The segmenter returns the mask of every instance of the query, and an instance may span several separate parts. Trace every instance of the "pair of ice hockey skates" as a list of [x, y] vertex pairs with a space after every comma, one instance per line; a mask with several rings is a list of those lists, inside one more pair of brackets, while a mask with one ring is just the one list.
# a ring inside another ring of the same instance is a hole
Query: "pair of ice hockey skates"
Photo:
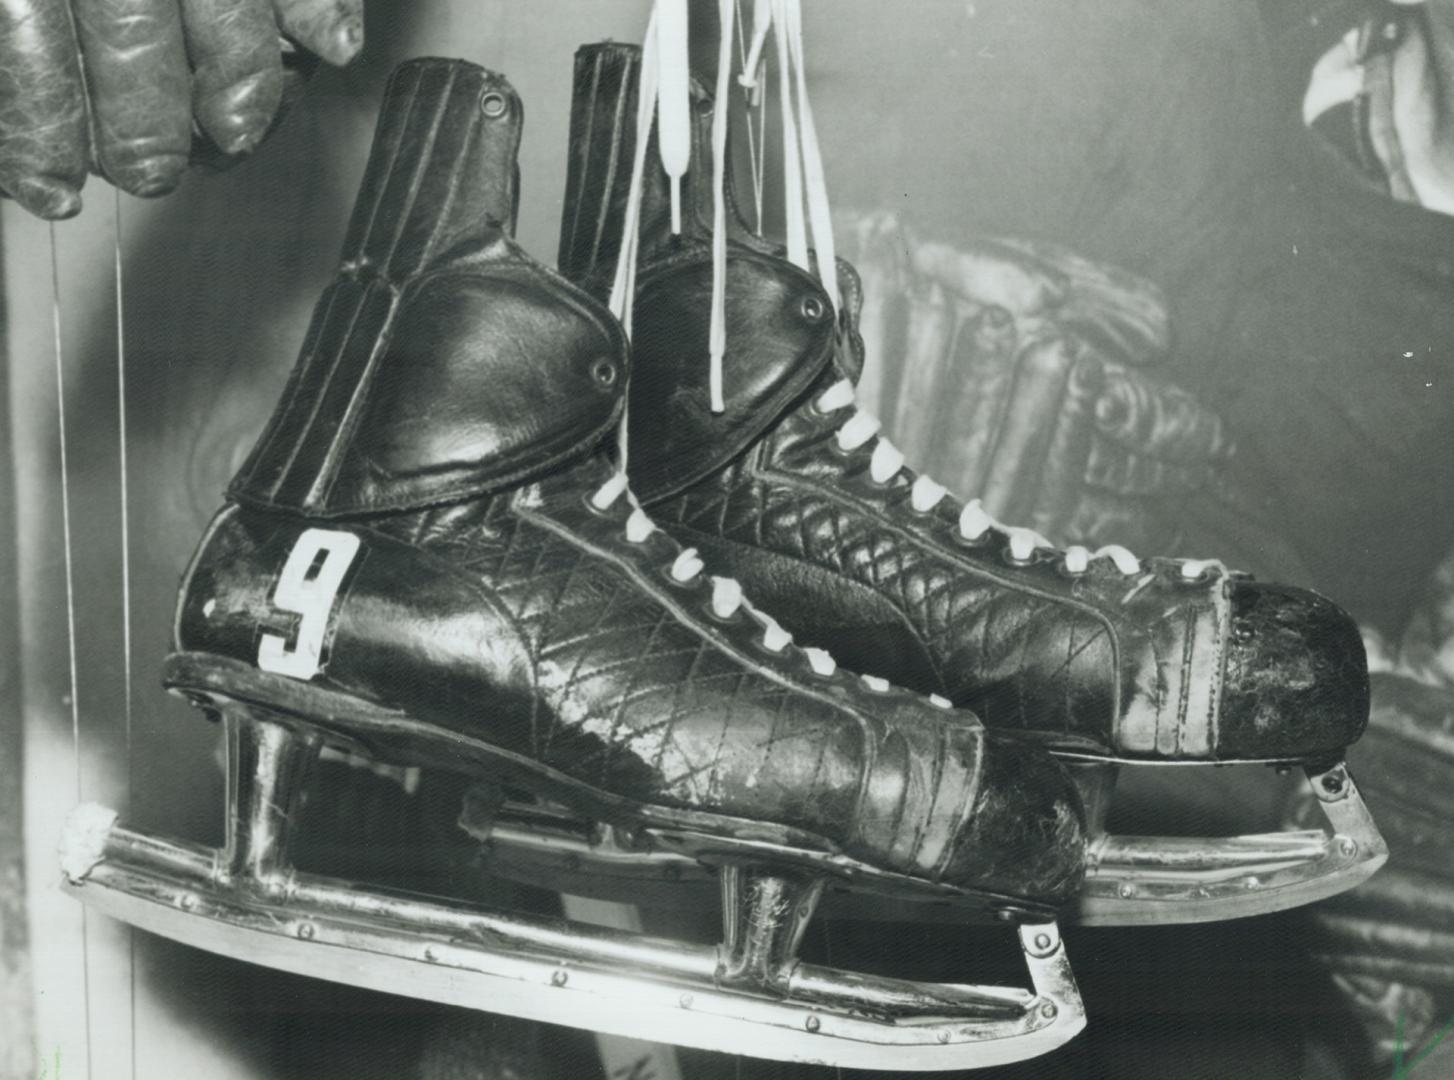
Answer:
[[[1379, 866], [1385, 850], [1340, 760], [1366, 721], [1367, 673], [1356, 628], [1336, 607], [1308, 593], [1255, 583], [1210, 565], [1050, 548], [1032, 533], [999, 525], [913, 472], [853, 404], [855, 283], [843, 266], [839, 306], [815, 275], [729, 221], [721, 411], [713, 411], [708, 358], [713, 285], [712, 97], [697, 91], [680, 233], [672, 234], [668, 179], [636, 123], [640, 52], [605, 44], [579, 52], [559, 275], [513, 243], [522, 107], [505, 79], [463, 62], [413, 61], [392, 78], [335, 281], [324, 294], [282, 400], [185, 574], [165, 682], [226, 725], [230, 752], [228, 840], [220, 851], [141, 833], [92, 806], [74, 816], [64, 858], [69, 889], [99, 909], [176, 939], [287, 970], [514, 1015], [686, 1045], [866, 1068], [957, 1069], [1019, 1060], [1063, 1044], [1085, 1021], [1055, 919], [1063, 912], [1101, 923], [1190, 921], [1274, 910], [1347, 889]], [[384, 762], [469, 773], [482, 781], [465, 815], [501, 872], [561, 890], [629, 898], [645, 888], [720, 888], [725, 939], [709, 948], [348, 884], [293, 870], [286, 856], [294, 809], [314, 758], [332, 745]], [[1110, 837], [1101, 828], [1118, 765], [1256, 762], [1305, 766], [1334, 830], [1216, 840]], [[808, 965], [795, 957], [816, 905], [884, 903], [898, 917], [997, 918], [1018, 926], [1032, 988], [923, 984]], [[631, 339], [604, 303], [633, 224], [641, 236]], [[616, 436], [629, 402], [627, 470]]]

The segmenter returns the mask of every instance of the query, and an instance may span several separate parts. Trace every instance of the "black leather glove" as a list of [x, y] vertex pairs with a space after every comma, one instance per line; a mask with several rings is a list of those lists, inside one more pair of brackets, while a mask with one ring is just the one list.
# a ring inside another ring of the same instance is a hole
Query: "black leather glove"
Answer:
[[1127, 272], [1092, 262], [1057, 246], [1009, 240], [981, 241], [963, 248], [918, 239], [890, 214], [862, 217], [846, 245], [863, 278], [865, 301], [862, 329], [869, 364], [881, 364], [881, 374], [866, 372], [863, 399], [879, 413], [912, 462], [965, 498], [979, 497], [991, 514], [1008, 523], [1033, 527], [1060, 545], [1118, 543], [1149, 553], [1177, 553], [1179, 503], [1211, 488], [1233, 451], [1233, 442], [1220, 417], [1153, 369], [1168, 356], [1170, 328], [1165, 302], [1157, 286]]
[[0, 7], [0, 190], [40, 217], [58, 220], [81, 210], [80, 190], [88, 172], [96, 172], [131, 194], [156, 197], [175, 189], [190, 160], [223, 166], [249, 153], [265, 136], [318, 58], [340, 66], [353, 58], [363, 42], [362, 0], [9, 0]]
[[[1372, 675], [1373, 705], [1368, 731], [1349, 756], [1349, 764], [1390, 848], [1388, 865], [1355, 890], [1308, 908], [1312, 954], [1330, 973], [1368, 1033], [1375, 1055], [1390, 1062], [1401, 1044], [1407, 1052], [1424, 1044], [1454, 1013], [1454, 691], [1388, 672]], [[1293, 824], [1311, 824], [1318, 815], [1301, 794], [1289, 814]], [[1431, 1062], [1419, 1075], [1450, 1075]], [[1454, 1065], [1454, 1057], [1440, 1056], [1446, 1067]]]

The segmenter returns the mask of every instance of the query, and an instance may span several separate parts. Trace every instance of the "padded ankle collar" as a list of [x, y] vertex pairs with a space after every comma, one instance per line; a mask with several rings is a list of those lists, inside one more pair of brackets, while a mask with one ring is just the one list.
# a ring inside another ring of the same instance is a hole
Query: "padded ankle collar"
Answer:
[[[557, 264], [564, 275], [601, 297], [609, 292], [619, 256], [636, 142], [638, 93], [641, 58], [640, 47], [612, 42], [584, 45], [576, 52], [566, 187]], [[647, 148], [640, 223], [642, 259], [651, 261], [710, 238], [713, 214], [713, 155], [711, 138], [714, 110], [713, 95], [695, 78], [690, 83], [692, 110], [690, 165], [683, 180], [683, 236], [671, 236], [669, 181], [660, 160], [655, 126]], [[738, 206], [729, 170], [725, 193], [729, 235], [744, 246], [772, 250], [748, 229]]]
[[743, 453], [801, 397], [833, 360], [835, 336], [834, 320], [826, 293], [812, 276], [782, 259], [732, 247], [727, 268], [727, 351], [723, 367], [725, 412], [710, 412], [708, 344], [712, 267], [709, 249], [662, 261], [647, 271], [640, 284], [634, 317], [633, 366], [628, 424], [632, 487], [643, 500], [666, 497], [717, 471]]
[[534, 262], [508, 238], [506, 224], [514, 212], [521, 106], [504, 78], [460, 61], [425, 60], [406, 64], [391, 78], [337, 276], [320, 301], [295, 369], [266, 431], [228, 492], [239, 503], [323, 517], [340, 517], [438, 504], [510, 487], [586, 452], [609, 433], [622, 407], [627, 372], [626, 345], [616, 321], [580, 291]]

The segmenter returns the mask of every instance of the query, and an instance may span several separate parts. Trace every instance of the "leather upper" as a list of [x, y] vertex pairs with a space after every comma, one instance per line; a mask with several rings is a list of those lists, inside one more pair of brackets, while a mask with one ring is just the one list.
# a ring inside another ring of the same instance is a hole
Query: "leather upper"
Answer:
[[[1363, 731], [1368, 706], [1366, 661], [1356, 625], [1334, 605], [1307, 592], [1263, 586], [1215, 569], [1189, 582], [1173, 560], [1145, 559], [1141, 572], [1127, 576], [1104, 558], [1070, 574], [1060, 554], [1042, 549], [1023, 562], [1010, 554], [1008, 534], [995, 528], [968, 542], [957, 528], [961, 504], [948, 497], [923, 514], [910, 505], [911, 469], [879, 484], [868, 474], [874, 439], [846, 453], [835, 439], [852, 406], [821, 414], [813, 401], [836, 380], [854, 377], [861, 365], [856, 280], [850, 271], [828, 363], [792, 322], [762, 315], [770, 297], [780, 310], [832, 310], [818, 283], [734, 223], [727, 267], [726, 413], [706, 411], [709, 234], [699, 213], [687, 214], [684, 236], [645, 242], [663, 234], [660, 162], [649, 151], [633, 334], [633, 373], [628, 420], [632, 481], [654, 518], [735, 578], [802, 641], [828, 648], [842, 663], [975, 710], [986, 723], [1048, 742], [1065, 752], [1148, 760], [1304, 760], [1338, 754]], [[588, 203], [565, 206], [561, 260], [599, 289], [597, 250], [572, 223], [615, 220], [629, 176], [600, 165], [607, 146], [613, 161], [631, 160], [635, 130], [610, 121], [613, 101], [630, 100], [634, 70], [623, 47], [603, 44], [579, 52], [573, 132], [592, 134], [586, 145], [574, 145], [568, 191]], [[683, 189], [701, 200], [702, 178], [711, 175], [709, 102], [698, 89], [693, 162]], [[788, 387], [795, 348], [802, 392], [790, 403], [758, 390], [761, 379]]]
[[[625, 344], [609, 313], [586, 294], [531, 261], [507, 237], [497, 215], [513, 207], [513, 157], [475, 149], [475, 136], [512, 146], [516, 131], [481, 128], [478, 89], [504, 94], [504, 82], [464, 63], [426, 94], [395, 78], [356, 211], [343, 271], [320, 302], [307, 343], [274, 417], [184, 578], [174, 633], [179, 650], [217, 659], [218, 679], [242, 668], [252, 695], [295, 695], [301, 683], [385, 708], [407, 737], [389, 750], [423, 764], [505, 772], [506, 780], [624, 823], [685, 820], [725, 844], [758, 841], [851, 856], [880, 871], [1011, 898], [1044, 914], [1075, 895], [1084, 872], [1084, 813], [1074, 785], [1049, 756], [992, 738], [977, 721], [902, 690], [875, 690], [844, 670], [823, 675], [804, 651], [768, 636], [769, 621], [747, 606], [719, 615], [708, 575], [672, 573], [684, 553], [664, 531], [633, 531], [631, 498], [594, 499], [617, 473], [606, 445], [625, 393]], [[827, 357], [823, 330], [806, 324], [761, 386], [764, 402], [788, 401], [802, 347]], [[460, 193], [481, 153], [495, 173], [481, 178], [487, 205]], [[337, 709], [312, 721], [335, 730], [363, 725]], [[406, 154], [390, 132], [422, 141]]]
[[506, 231], [516, 209], [515, 155], [523, 110], [504, 77], [435, 60], [402, 66], [388, 90], [395, 107], [383, 110], [338, 274], [318, 304], [303, 350], [274, 417], [228, 492], [237, 502], [333, 518], [439, 503], [499, 489], [548, 470], [598, 444], [617, 421], [629, 366], [620, 327], [565, 281], [541, 268], [517, 247]]

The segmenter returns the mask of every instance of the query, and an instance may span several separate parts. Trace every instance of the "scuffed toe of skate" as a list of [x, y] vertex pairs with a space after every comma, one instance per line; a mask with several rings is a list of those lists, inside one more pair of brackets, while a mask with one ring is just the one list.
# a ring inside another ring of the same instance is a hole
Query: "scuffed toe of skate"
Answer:
[[1072, 900], [1079, 892], [1084, 876], [1086, 848], [1085, 814], [1081, 798], [1063, 767], [1046, 753], [1015, 740], [987, 732], [980, 749], [984, 764], [972, 805], [962, 820], [942, 880], [963, 887], [976, 888], [1058, 907]]
[[1222, 759], [1306, 759], [1339, 754], [1362, 735], [1369, 714], [1369, 682], [1366, 655], [1356, 622], [1336, 604], [1308, 590], [1240, 580], [1233, 585], [1225, 680], [1216, 753]]

